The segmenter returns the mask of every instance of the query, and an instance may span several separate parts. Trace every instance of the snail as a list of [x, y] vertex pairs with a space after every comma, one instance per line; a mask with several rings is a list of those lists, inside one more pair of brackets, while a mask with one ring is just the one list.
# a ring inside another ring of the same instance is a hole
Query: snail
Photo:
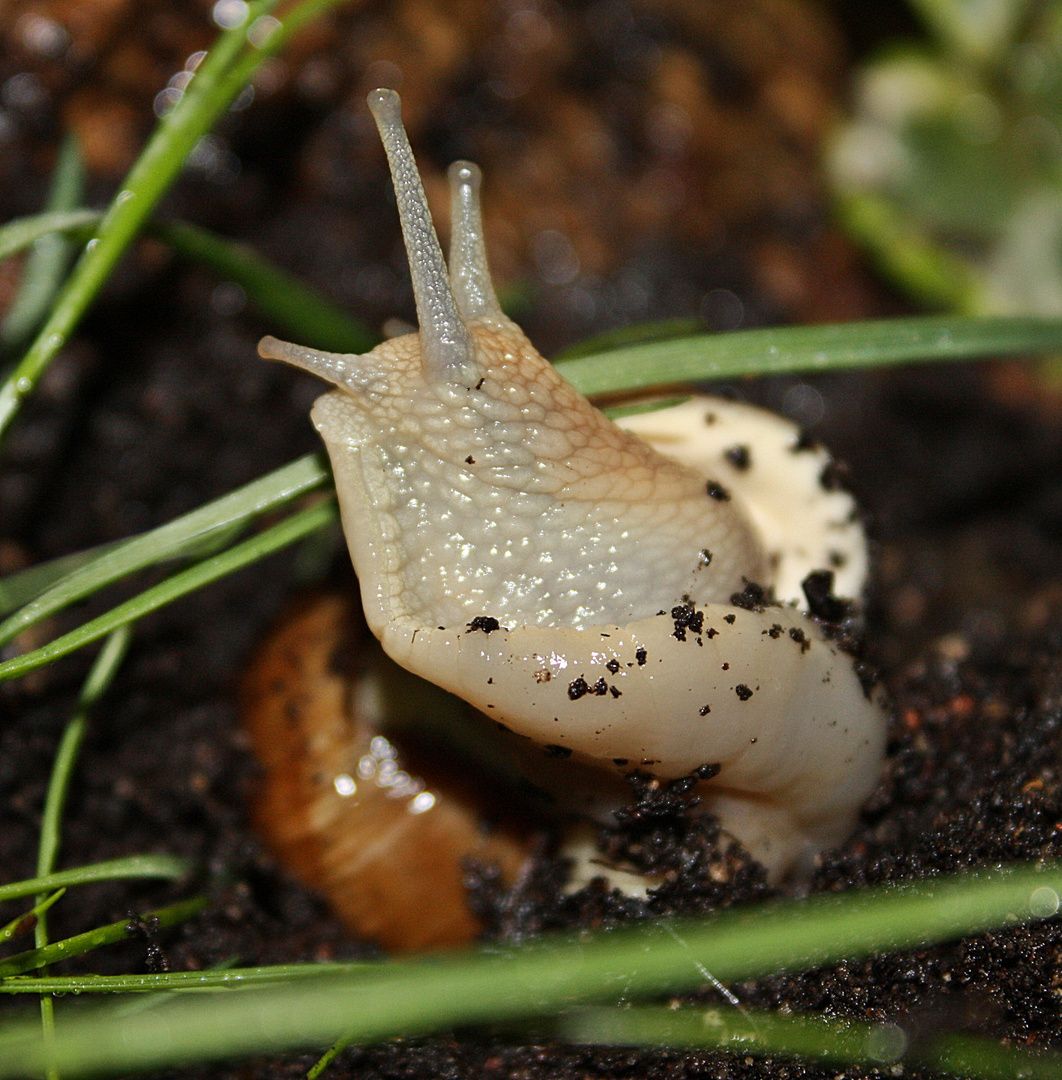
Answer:
[[810, 587], [858, 598], [867, 570], [866, 544], [852, 498], [830, 482], [831, 461], [786, 421], [747, 405], [701, 397], [613, 424], [564, 380], [498, 306], [486, 261], [476, 166], [461, 161], [451, 166], [452, 238], [447, 270], [393, 90], [376, 90], [368, 97], [390, 164], [411, 272], [420, 331], [389, 340], [364, 355], [335, 355], [265, 337], [258, 348], [263, 358], [287, 361], [335, 385], [313, 405], [312, 417], [330, 455], [346, 534], [368, 625], [394, 662], [472, 704], [486, 719], [482, 729], [521, 745], [533, 780], [575, 811], [601, 817], [624, 797], [624, 776], [637, 769], [665, 779], [700, 773], [702, 804], [762, 862], [773, 879], [806, 871], [816, 853], [846, 838], [882, 770], [886, 715], [878, 693], [864, 690], [849, 658], [806, 611]]

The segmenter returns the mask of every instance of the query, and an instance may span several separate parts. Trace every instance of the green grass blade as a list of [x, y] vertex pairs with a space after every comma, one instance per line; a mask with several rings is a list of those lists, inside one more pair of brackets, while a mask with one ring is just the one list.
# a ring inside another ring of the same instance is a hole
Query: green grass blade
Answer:
[[[139, 229], [179, 173], [189, 153], [221, 113], [230, 104], [267, 53], [265, 49], [253, 50], [242, 64], [236, 60], [247, 47], [247, 29], [276, 5], [277, 0], [252, 0], [245, 22], [223, 32], [200, 64], [177, 105], [163, 119], [139, 157], [51, 309], [50, 315], [10, 378], [0, 388], [0, 439], [5, 433], [25, 397], [31, 393], [44, 371], [69, 337]], [[244, 80], [238, 84], [225, 77], [238, 68]]]
[[5, 616], [40, 596], [57, 582], [126, 541], [114, 541], [83, 551], [75, 552], [0, 578], [0, 617]]
[[152, 854], [131, 856], [90, 864], [0, 886], [0, 903], [19, 899], [55, 889], [103, 881], [149, 878], [176, 880], [189, 874], [190, 864], [185, 860], [172, 855]]
[[348, 1032], [339, 1037], [306, 1073], [306, 1080], [316, 1080], [327, 1069], [343, 1050], [352, 1044], [352, 1037]]
[[[54, 1064], [66, 1075], [151, 1069], [233, 1055], [326, 1046], [347, 1030], [359, 1043], [423, 1034], [457, 1025], [529, 1018], [576, 1006], [686, 991], [705, 984], [705, 971], [724, 982], [780, 971], [796, 971], [888, 950], [916, 947], [1052, 914], [1058, 910], [1062, 865], [1056, 863], [963, 874], [912, 885], [877, 887], [852, 895], [824, 894], [804, 901], [755, 905], [705, 918], [636, 925], [579, 937], [545, 938], [519, 949], [495, 949], [386, 963], [349, 977], [327, 976], [240, 995], [180, 997], [130, 1021], [109, 1007], [61, 1011], [57, 1017]], [[0, 1077], [37, 1072], [47, 1063], [36, 1029], [17, 1020], [0, 1030]]]
[[952, 255], [944, 245], [929, 238], [911, 216], [902, 212], [888, 200], [875, 194], [861, 193], [842, 196], [839, 201], [840, 218], [846, 230], [870, 253], [885, 276], [899, 283], [926, 307], [951, 309], [972, 314], [985, 308], [984, 287], [968, 263]]
[[745, 1054], [798, 1057], [851, 1065], [892, 1063], [900, 1058], [907, 1047], [907, 1038], [898, 1026], [845, 1020], [831, 1020], [813, 1015], [790, 1015], [725, 1007], [672, 1009], [668, 1006], [644, 1006], [631, 1008], [590, 1008], [576, 1011], [562, 1019], [550, 1032], [569, 1042], [584, 1044], [636, 1046], [686, 1050], [723, 1049]]
[[[84, 712], [79, 708], [65, 728], [53, 765], [43, 811], [36, 874], [39, 879], [53, 872], [61, 841], [61, 821], [72, 772], [84, 738], [86, 724]], [[106, 645], [97, 658], [97, 665], [106, 655], [108, 650]], [[38, 930], [43, 931], [42, 925], [38, 924]], [[118, 639], [112, 635], [110, 642]], [[38, 945], [45, 944], [38, 939]]]
[[123, 629], [114, 633], [106, 642], [89, 673], [79, 697], [78, 710], [80, 714], [85, 715], [96, 705], [111, 683], [127, 652], [130, 634]]
[[[174, 220], [151, 220], [144, 224], [144, 232], [169, 246], [177, 253], [238, 284], [263, 315], [280, 325], [293, 339], [312, 347], [334, 351], [358, 353], [371, 349], [380, 340], [362, 324], [344, 313], [339, 307], [256, 253], [248, 246], [188, 223]], [[17, 220], [0, 228], [0, 259], [51, 235], [60, 234], [88, 239], [104, 215], [97, 211], [78, 211], [66, 214], [47, 213]]]
[[247, 989], [308, 978], [317, 979], [323, 974], [336, 975], [355, 975], [382, 962], [283, 965], [217, 970], [155, 973], [134, 975], [17, 976], [0, 982], [0, 993], [102, 993], [207, 992]]
[[0, 945], [5, 944], [20, 934], [28, 931], [39, 917], [50, 909], [66, 892], [66, 888], [61, 888], [40, 900], [29, 910], [18, 916], [0, 928]]
[[627, 1008], [590, 1008], [573, 1012], [551, 1027], [551, 1034], [574, 1043], [693, 1050], [714, 1049], [759, 1056], [796, 1057], [845, 1065], [878, 1066], [901, 1063], [930, 1071], [989, 1080], [1062, 1080], [1062, 1055], [1046, 1051], [1017, 1050], [979, 1036], [948, 1034], [912, 1042], [898, 1024], [877, 1024], [807, 1015], [785, 1015], [726, 1007], [675, 1009], [659, 1006]]
[[1031, 354], [1062, 350], [1062, 320], [1027, 317], [993, 317], [929, 316], [867, 322], [761, 329], [695, 337], [624, 348], [602, 354], [558, 363], [558, 370], [586, 396], [620, 393], [714, 379], [771, 375], [798, 371], [811, 373], [900, 363], [969, 360], [987, 356]]
[[[125, 919], [51, 944], [47, 946], [19, 953], [0, 961], [0, 979], [4, 979], [91, 951], [97, 948], [124, 940], [130, 936], [130, 919]], [[156, 920], [159, 926], [166, 927], [186, 921], [196, 915], [206, 907], [208, 902], [207, 897], [197, 897], [145, 914], [144, 919]]]
[[933, 1040], [913, 1057], [918, 1065], [931, 1071], [962, 1077], [975, 1077], [979, 1080], [1062, 1080], [1062, 1055], [1045, 1051], [1022, 1050], [1003, 1046], [979, 1036], [956, 1034]]
[[220, 579], [326, 526], [338, 517], [333, 498], [292, 515], [248, 540], [176, 574], [44, 646], [0, 664], [0, 682], [25, 674], [77, 650], [197, 589]]
[[282, 325], [298, 342], [314, 348], [347, 353], [362, 353], [372, 348], [380, 340], [367, 329], [292, 276], [276, 268], [244, 245], [223, 239], [205, 230], [182, 222], [153, 222], [147, 230], [183, 255], [238, 283], [250, 299], [266, 316]]
[[[24, 346], [45, 317], [66, 273], [73, 255], [73, 246], [70, 240], [59, 232], [52, 232], [38, 238], [23, 270], [18, 292], [0, 325], [0, 345], [5, 353], [15, 352]], [[83, 200], [84, 169], [76, 139], [69, 134], [61, 144], [47, 203], [47, 211], [51, 213], [71, 211]]]
[[285, 11], [283, 17], [278, 20], [266, 15], [260, 15], [249, 21], [248, 39], [254, 42], [255, 52], [247, 54], [234, 64], [220, 81], [219, 90], [229, 100], [233, 100], [250, 81], [263, 59], [276, 54], [309, 23], [318, 18], [327, 11], [344, 3], [349, 0], [300, 0]]
[[[158, 563], [199, 552], [222, 537], [242, 527], [261, 514], [279, 508], [328, 481], [330, 474], [319, 455], [307, 455], [200, 508], [146, 533], [97, 550], [99, 554], [89, 562], [80, 562], [68, 573], [0, 624], [0, 645], [7, 643], [28, 627], [118, 580]], [[12, 584], [13, 590], [20, 596], [27, 590]], [[41, 573], [43, 568], [34, 568], [24, 574]], [[48, 576], [41, 574], [41, 583], [48, 581]]]
[[[130, 638], [130, 628], [125, 627], [111, 634], [100, 653], [83, 687], [76, 710], [65, 728], [53, 766], [43, 809], [36, 876], [43, 877], [52, 873], [61, 843], [62, 817], [74, 769], [87, 728], [89, 711], [110, 683], [125, 654]], [[47, 911], [51, 904], [46, 893], [37, 896], [37, 920], [34, 932], [36, 950], [44, 950], [49, 944]], [[54, 1035], [54, 1013], [52, 996], [43, 993], [40, 998], [42, 1029], [45, 1040], [50, 1045]], [[56, 1072], [49, 1069], [48, 1080], [57, 1080]], [[52, 894], [56, 900], [62, 891]]]
[[632, 404], [607, 407], [602, 410], [609, 418], [614, 420], [629, 416], [640, 415], [676, 406], [690, 400], [689, 395], [679, 395], [662, 398], [655, 398], [632, 403]]
[[64, 731], [53, 766], [42, 815], [41, 832], [36, 877], [44, 878], [53, 873], [61, 841], [62, 816], [72, 776], [87, 727], [88, 714], [110, 684], [127, 651], [130, 635], [129, 628], [122, 628], [110, 636], [95, 661], [81, 692], [75, 712]]
[[[43, 877], [53, 872], [61, 842], [63, 813], [74, 769], [87, 728], [89, 711], [109, 684], [122, 660], [129, 642], [130, 630], [126, 627], [112, 634], [101, 651], [85, 683], [75, 712], [65, 728], [52, 769], [42, 815], [36, 876]], [[36, 897], [38, 915], [34, 930], [35, 946], [39, 952], [49, 945], [48, 918], [49, 898], [45, 893]], [[42, 994], [39, 1000], [43, 1038], [49, 1047], [54, 1037], [54, 1012], [52, 995]], [[46, 1080], [58, 1080], [58, 1073], [50, 1067]], [[56, 899], [62, 893], [54, 893]]]
[[0, 261], [34, 245], [38, 240], [51, 234], [74, 235], [83, 235], [87, 238], [103, 218], [103, 213], [97, 210], [80, 209], [62, 212], [53, 211], [15, 219], [0, 227]]

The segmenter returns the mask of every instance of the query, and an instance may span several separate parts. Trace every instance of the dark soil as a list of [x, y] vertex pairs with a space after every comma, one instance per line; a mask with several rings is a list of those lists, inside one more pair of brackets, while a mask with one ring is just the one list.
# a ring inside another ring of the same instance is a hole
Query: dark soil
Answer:
[[[865, 317], [897, 309], [832, 227], [814, 167], [816, 144], [844, 83], [840, 39], [824, 19], [794, 5], [757, 0], [726, 16], [727, 5], [621, 3], [509, 9], [427, 3], [365, 4], [312, 33], [260, 89], [258, 102], [223, 121], [209, 160], [183, 179], [165, 209], [249, 242], [340, 301], [371, 326], [413, 315], [381, 160], [361, 101], [370, 81], [402, 81], [409, 125], [432, 193], [452, 157], [471, 156], [485, 168], [488, 236], [500, 278], [524, 304], [519, 319], [547, 352], [592, 331], [651, 316], [696, 315], [718, 330], [785, 320]], [[1000, 397], [998, 368], [948, 367], [729, 387], [789, 414], [848, 462], [877, 547], [878, 576], [869, 607], [868, 646], [895, 703], [888, 771], [851, 842], [822, 859], [811, 889], [829, 890], [1062, 854], [1062, 429], [1057, 408], [1033, 395]], [[256, 772], [235, 719], [235, 690], [257, 640], [300, 589], [343, 566], [339, 540], [276, 556], [142, 621], [128, 659], [95, 715], [65, 819], [62, 866], [148, 851], [186, 854], [200, 867], [198, 883], [93, 885], [53, 910], [52, 936], [74, 933], [208, 889], [211, 906], [189, 925], [104, 950], [62, 969], [113, 972], [332, 959], [363, 955], [316, 898], [291, 881], [249, 829], [246, 798]], [[12, 431], [0, 467], [0, 570], [6, 572], [160, 524], [317, 446], [306, 413], [318, 389], [314, 381], [255, 358], [254, 341], [272, 328], [244, 306], [240, 291], [145, 244], [126, 262]], [[60, 129], [76, 126], [89, 146], [93, 195], [106, 198], [150, 124], [152, 98], [209, 37], [208, 5], [157, 1], [136, 5], [11, 4], [0, 19], [1, 207], [5, 217], [38, 209]], [[913, 1032], [968, 1028], [1032, 1045], [1062, 1046], [1057, 972], [1062, 932], [1053, 920], [952, 945], [732, 987], [742, 1003], [902, 1021]], [[832, 1070], [741, 1058], [585, 1049], [466, 1036], [348, 1051], [331, 1067], [334, 1077], [713, 1077], [833, 1075]], [[0, 867], [5, 881], [33, 874], [43, 794], [57, 743], [91, 658], [80, 654], [0, 690]], [[767, 895], [760, 871], [706, 825], [681, 825], [661, 794], [605, 839], [612, 849], [688, 868], [648, 905], [650, 911], [703, 910]], [[640, 916], [639, 906], [592, 891], [558, 902], [549, 862], [517, 899], [482, 884], [474, 896], [495, 934], [512, 941], [546, 928]], [[309, 1057], [180, 1075], [302, 1076]], [[44, 50], [19, 18], [35, 11], [68, 30], [66, 42]], [[113, 603], [120, 590], [43, 629], [48, 636]], [[0, 266], [0, 303], [9, 301], [15, 273]]]

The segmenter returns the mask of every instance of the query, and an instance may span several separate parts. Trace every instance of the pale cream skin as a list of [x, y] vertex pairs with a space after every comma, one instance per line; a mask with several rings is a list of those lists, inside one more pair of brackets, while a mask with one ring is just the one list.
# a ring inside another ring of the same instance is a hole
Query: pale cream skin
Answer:
[[[828, 458], [821, 450], [800, 448], [792, 424], [747, 406], [703, 398], [613, 424], [558, 375], [497, 304], [486, 263], [479, 210], [478, 169], [464, 162], [452, 166], [453, 236], [447, 272], [402, 123], [397, 93], [380, 89], [368, 98], [389, 157], [412, 273], [420, 331], [384, 343], [363, 356], [329, 354], [265, 338], [259, 352], [306, 369], [337, 385], [315, 404], [312, 415], [331, 456], [344, 526], [370, 627], [396, 662], [468, 701], [496, 723], [603, 771], [601, 792], [579, 779], [568, 801], [597, 814], [611, 802], [615, 776], [639, 767], [662, 778], [681, 777], [708, 763], [721, 766], [702, 801], [777, 877], [808, 866], [815, 853], [845, 838], [882, 768], [885, 728], [882, 704], [864, 693], [850, 663], [799, 608], [805, 574], [834, 565], [837, 593], [859, 596], [866, 570], [865, 542], [850, 497], [819, 482]], [[755, 612], [729, 603], [747, 580], [772, 588], [779, 604]]]

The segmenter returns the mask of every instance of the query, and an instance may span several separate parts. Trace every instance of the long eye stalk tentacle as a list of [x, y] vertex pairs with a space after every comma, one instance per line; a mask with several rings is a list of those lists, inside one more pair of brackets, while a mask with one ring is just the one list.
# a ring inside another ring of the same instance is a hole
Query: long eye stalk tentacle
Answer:
[[408, 253], [419, 326], [425, 372], [432, 381], [474, 386], [481, 377], [476, 361], [473, 342], [458, 310], [441, 250], [431, 219], [425, 194], [402, 121], [400, 97], [394, 90], [378, 89], [369, 94], [368, 101], [387, 155], [394, 185], [405, 245]]
[[285, 362], [309, 372], [338, 385], [345, 384], [353, 369], [349, 357], [345, 355], [322, 351], [279, 340], [271, 336], [265, 336], [259, 343], [258, 350], [261, 357]]
[[448, 171], [451, 194], [452, 225], [449, 262], [451, 283], [457, 305], [463, 318], [467, 321], [479, 318], [502, 318], [502, 312], [494, 291], [487, 260], [480, 204], [481, 171], [471, 162], [459, 161], [452, 164]]

